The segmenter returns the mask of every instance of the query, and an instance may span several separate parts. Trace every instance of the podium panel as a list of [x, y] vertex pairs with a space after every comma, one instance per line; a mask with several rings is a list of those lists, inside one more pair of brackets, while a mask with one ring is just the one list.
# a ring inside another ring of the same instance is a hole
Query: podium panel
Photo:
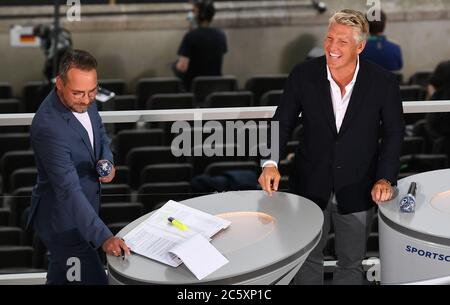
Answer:
[[[450, 169], [445, 169], [418, 174], [401, 179], [398, 183], [399, 195], [388, 203], [379, 206], [380, 269], [382, 284], [413, 284], [428, 280], [441, 279], [435, 283], [445, 283], [442, 279], [447, 277], [446, 284], [450, 284]], [[399, 202], [407, 192], [411, 182], [417, 182], [416, 204], [415, 213], [402, 213], [399, 209]]]

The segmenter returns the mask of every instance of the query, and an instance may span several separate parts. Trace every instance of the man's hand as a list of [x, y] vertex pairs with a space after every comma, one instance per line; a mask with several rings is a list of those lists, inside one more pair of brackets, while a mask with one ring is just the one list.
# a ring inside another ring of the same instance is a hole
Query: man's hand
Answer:
[[115, 176], [115, 166], [112, 166], [112, 168], [111, 173], [107, 176], [103, 177], [99, 177], [99, 181], [102, 183], [108, 183], [112, 181]]
[[267, 192], [269, 196], [271, 196], [273, 191], [277, 191], [279, 183], [281, 176], [276, 166], [270, 165], [268, 165], [264, 167], [262, 172], [258, 180], [258, 181], [261, 186], [263, 190]]
[[386, 180], [382, 179], [379, 179], [374, 185], [371, 192], [372, 200], [376, 203], [378, 204], [387, 201], [391, 199], [394, 193], [394, 189]]
[[104, 252], [110, 255], [117, 256], [117, 257], [121, 256], [122, 250], [128, 255], [131, 255], [130, 250], [123, 240], [120, 238], [116, 237], [112, 237], [108, 239], [103, 243], [102, 248]]

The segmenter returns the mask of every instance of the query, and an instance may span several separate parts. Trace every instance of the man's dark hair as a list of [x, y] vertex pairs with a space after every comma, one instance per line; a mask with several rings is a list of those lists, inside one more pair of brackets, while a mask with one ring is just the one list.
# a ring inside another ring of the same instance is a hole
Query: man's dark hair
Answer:
[[63, 58], [61, 60], [59, 68], [59, 75], [64, 82], [67, 80], [67, 75], [68, 71], [72, 68], [76, 68], [85, 71], [89, 71], [97, 68], [97, 62], [95, 58], [91, 54], [86, 51], [75, 49], [71, 50], [64, 54]]
[[205, 21], [210, 22], [211, 22], [215, 14], [215, 9], [214, 4], [212, 0], [194, 0], [194, 5], [198, 7], [199, 12], [198, 15], [198, 19], [199, 23], [201, 23]]
[[375, 35], [381, 33], [383, 33], [385, 28], [386, 22], [386, 16], [384, 12], [382, 11], [380, 11], [380, 20], [376, 20], [370, 21], [368, 20], [369, 25], [369, 29], [370, 35]]

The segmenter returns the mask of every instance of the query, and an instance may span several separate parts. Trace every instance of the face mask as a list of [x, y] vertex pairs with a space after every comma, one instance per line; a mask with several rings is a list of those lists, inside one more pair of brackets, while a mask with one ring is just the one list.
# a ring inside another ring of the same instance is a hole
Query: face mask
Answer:
[[195, 27], [197, 26], [197, 19], [193, 12], [191, 11], [189, 11], [186, 18], [194, 28]]

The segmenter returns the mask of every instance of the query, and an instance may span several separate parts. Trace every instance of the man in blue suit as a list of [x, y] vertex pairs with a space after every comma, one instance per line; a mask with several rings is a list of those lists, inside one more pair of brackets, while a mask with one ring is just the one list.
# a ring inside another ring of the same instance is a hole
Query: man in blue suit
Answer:
[[33, 190], [29, 222], [49, 250], [49, 264], [47, 276], [47, 284], [107, 284], [107, 279], [96, 249], [101, 246], [107, 254], [120, 256], [122, 251], [129, 254], [129, 249], [121, 239], [115, 237], [98, 216], [100, 201], [100, 183], [108, 183], [114, 178], [115, 168], [107, 177], [99, 177], [95, 170], [97, 161], [103, 159], [113, 161], [112, 153], [109, 146], [110, 142], [94, 102], [97, 90], [97, 63], [94, 57], [85, 51], [74, 50], [68, 52], [61, 61], [59, 74], [56, 81], [56, 87], [45, 99], [35, 114], [31, 127], [31, 142], [35, 155], [38, 172], [37, 183]]

